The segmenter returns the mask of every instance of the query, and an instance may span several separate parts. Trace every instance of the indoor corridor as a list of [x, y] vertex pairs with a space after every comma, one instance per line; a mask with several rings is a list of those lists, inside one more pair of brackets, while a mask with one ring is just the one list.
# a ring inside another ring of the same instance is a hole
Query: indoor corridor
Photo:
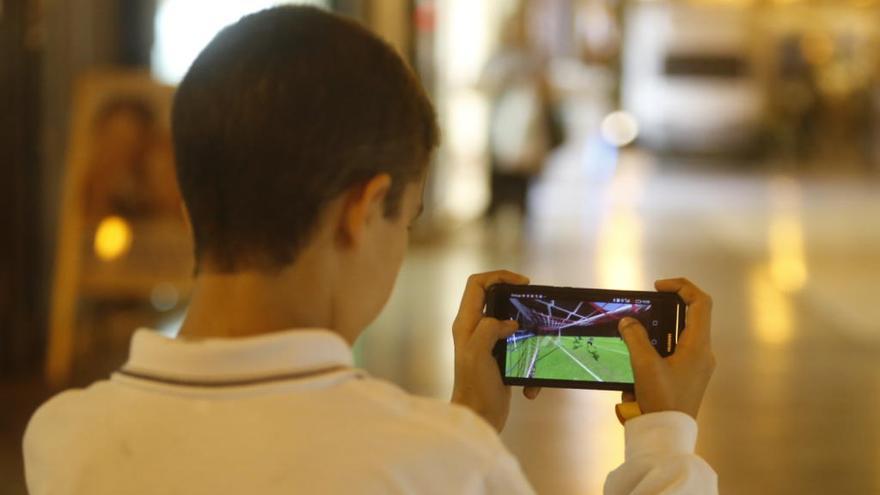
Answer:
[[[145, 327], [175, 337], [194, 294], [194, 245], [181, 208], [180, 139], [172, 129], [176, 87], [209, 41], [243, 16], [277, 4], [307, 4], [363, 26], [400, 55], [430, 102], [442, 140], [431, 152], [423, 209], [389, 303], [353, 346], [357, 366], [414, 394], [448, 400], [453, 387], [454, 357], [451, 328], [468, 275], [503, 268], [527, 275], [535, 285], [652, 291], [654, 279], [686, 276], [714, 298], [712, 343], [718, 364], [699, 413], [697, 451], [718, 474], [720, 494], [880, 494], [880, 300], [880, 114], [880, 0], [222, 0], [84, 0], [80, 1], [0, 0], [0, 53], [8, 54], [0, 78], [0, 124], [1, 180], [0, 305], [0, 495], [26, 494], [22, 436], [33, 412], [53, 395], [105, 379], [126, 361], [134, 329]], [[317, 166], [313, 158], [357, 151], [356, 169], [386, 173], [400, 164], [362, 143], [382, 140], [358, 136], [400, 119], [386, 111], [403, 98], [359, 87], [378, 78], [371, 65], [360, 78], [338, 76], [352, 62], [334, 52], [298, 75], [272, 57], [241, 77], [288, 94], [305, 95], [309, 108], [333, 121], [321, 127], [290, 106], [267, 99], [257, 112], [237, 103], [239, 93], [198, 124], [243, 123], [234, 111], [256, 116], [248, 152], [211, 155], [235, 157], [237, 170], [256, 170], [283, 156], [259, 183], [285, 195], [272, 205], [293, 205], [315, 186], [308, 173], [342, 175], [348, 158]], [[501, 436], [540, 495], [599, 495], [606, 477], [624, 459], [624, 431], [615, 414], [618, 392], [547, 388], [532, 402], [514, 388], [511, 414]], [[302, 215], [296, 208], [272, 207], [288, 216], [265, 229], [279, 245]], [[254, 189], [217, 209], [260, 201]], [[349, 129], [356, 104], [363, 104], [367, 124]], [[294, 306], [303, 289], [275, 290]], [[388, 132], [386, 146], [404, 144], [400, 132]], [[216, 176], [197, 185], [223, 192]], [[277, 69], [279, 84], [268, 84], [265, 71]], [[217, 151], [236, 140], [216, 139]], [[253, 226], [275, 216], [258, 213]], [[247, 235], [230, 240], [249, 247]], [[360, 174], [344, 187], [360, 187]]]
[[[390, 304], [358, 344], [360, 364], [416, 393], [448, 398], [452, 384], [453, 349], [449, 330], [467, 274], [504, 267], [525, 273], [537, 284], [649, 290], [654, 279], [679, 275], [691, 278], [714, 297], [713, 340], [718, 366], [701, 411], [698, 450], [719, 474], [721, 493], [880, 493], [880, 366], [880, 307], [874, 299], [880, 272], [880, 200], [876, 179], [795, 171], [779, 163], [774, 170], [659, 160], [634, 150], [586, 165], [574, 154], [558, 156], [531, 191], [531, 214], [516, 236], [518, 221], [513, 214], [479, 226], [464, 228], [441, 244], [413, 245]], [[606, 474], [623, 460], [623, 432], [612, 410], [620, 396], [615, 392], [546, 389], [534, 403], [515, 393], [512, 412], [503, 435], [539, 493], [570, 494], [599, 493]]]

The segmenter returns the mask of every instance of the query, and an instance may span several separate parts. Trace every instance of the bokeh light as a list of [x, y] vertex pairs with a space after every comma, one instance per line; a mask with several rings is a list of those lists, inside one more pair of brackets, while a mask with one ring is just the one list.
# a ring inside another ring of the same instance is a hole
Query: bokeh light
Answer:
[[130, 249], [133, 237], [132, 230], [130, 226], [126, 220], [118, 216], [110, 216], [101, 220], [96, 231], [94, 241], [94, 251], [96, 256], [103, 261], [112, 261], [125, 255]]
[[635, 118], [629, 113], [622, 111], [615, 111], [606, 116], [601, 123], [600, 131], [604, 140], [613, 145], [619, 147], [625, 146], [633, 142], [638, 136], [638, 124]]

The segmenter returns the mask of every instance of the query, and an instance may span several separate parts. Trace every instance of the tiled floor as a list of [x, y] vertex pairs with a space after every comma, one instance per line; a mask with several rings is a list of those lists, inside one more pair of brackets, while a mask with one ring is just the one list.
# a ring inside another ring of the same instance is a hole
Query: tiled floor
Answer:
[[[503, 267], [520, 270], [536, 283], [611, 288], [650, 288], [654, 277], [688, 275], [715, 297], [713, 336], [719, 364], [701, 412], [698, 450], [718, 471], [722, 493], [880, 493], [880, 300], [880, 181], [875, 177], [810, 173], [792, 175], [773, 170], [675, 166], [636, 152], [618, 157], [612, 155], [604, 167], [586, 168], [574, 155], [555, 162], [532, 191], [533, 212], [519, 238], [510, 222], [463, 229], [441, 246], [415, 248], [408, 259], [389, 307], [360, 342], [360, 358], [367, 368], [418, 393], [449, 397], [452, 353], [448, 330], [467, 273]], [[545, 390], [537, 402], [516, 400], [504, 437], [540, 493], [600, 493], [605, 474], [623, 459], [622, 430], [612, 412], [619, 396], [609, 392]]]
[[[449, 330], [467, 274], [502, 267], [522, 271], [536, 283], [611, 288], [650, 288], [653, 278], [685, 274], [701, 285], [715, 297], [713, 337], [719, 364], [701, 413], [699, 451], [719, 473], [722, 493], [825, 494], [880, 494], [880, 304], [876, 287], [880, 280], [880, 180], [874, 175], [783, 174], [780, 169], [723, 167], [658, 160], [637, 151], [618, 156], [612, 149], [592, 149], [587, 161], [578, 150], [562, 152], [532, 189], [532, 214], [523, 225], [504, 215], [494, 223], [467, 225], [442, 241], [413, 247], [388, 308], [357, 345], [358, 360], [375, 375], [388, 378], [417, 393], [447, 398], [452, 386], [452, 349]], [[546, 389], [535, 403], [516, 399], [504, 436], [540, 494], [599, 494], [605, 474], [623, 459], [622, 429], [613, 415], [616, 393]], [[0, 492], [22, 493], [17, 462], [21, 426], [42, 392], [39, 385], [20, 384], [0, 392], [16, 394], [18, 408], [4, 411], [0, 453]]]

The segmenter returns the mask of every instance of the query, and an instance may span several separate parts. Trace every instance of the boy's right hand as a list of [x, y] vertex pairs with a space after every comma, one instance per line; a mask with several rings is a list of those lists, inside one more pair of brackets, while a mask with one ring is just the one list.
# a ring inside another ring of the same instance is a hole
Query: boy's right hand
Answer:
[[696, 418], [705, 391], [715, 367], [715, 358], [710, 346], [710, 335], [712, 299], [685, 278], [658, 280], [654, 285], [659, 292], [676, 292], [688, 306], [686, 325], [680, 336], [675, 352], [666, 358], [661, 357], [649, 341], [647, 332], [640, 322], [633, 318], [625, 318], [620, 321], [619, 330], [628, 347], [635, 380], [635, 398], [630, 394], [624, 394], [624, 401], [637, 400], [639, 407], [643, 413], [666, 411], [680, 411]]

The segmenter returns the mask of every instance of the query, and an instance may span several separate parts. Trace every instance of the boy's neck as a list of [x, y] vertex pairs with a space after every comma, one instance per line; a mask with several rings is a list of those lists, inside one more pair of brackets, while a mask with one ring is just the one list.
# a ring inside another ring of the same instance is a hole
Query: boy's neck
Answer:
[[[299, 328], [321, 328], [335, 330], [332, 287], [326, 272], [320, 273], [326, 266], [319, 260], [302, 260], [275, 273], [252, 270], [228, 273], [208, 272], [197, 276], [190, 304], [179, 335], [183, 338], [232, 337], [243, 337]], [[351, 344], [356, 336], [339, 334]]]

